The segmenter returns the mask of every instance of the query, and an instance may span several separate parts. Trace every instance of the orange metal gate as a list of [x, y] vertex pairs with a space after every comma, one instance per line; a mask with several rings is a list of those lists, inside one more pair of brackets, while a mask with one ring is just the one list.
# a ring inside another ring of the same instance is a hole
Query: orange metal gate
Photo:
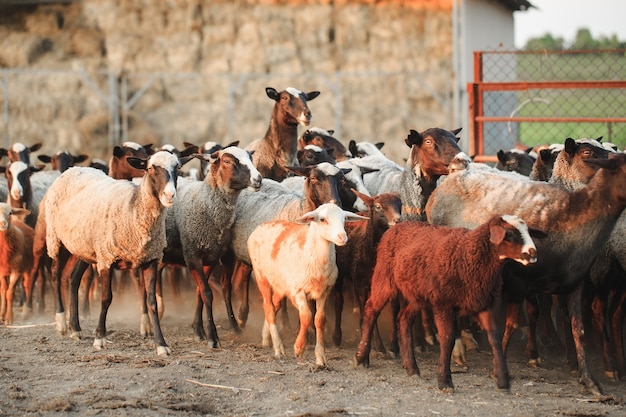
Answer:
[[497, 150], [523, 146], [527, 147], [548, 143], [562, 143], [565, 138], [602, 137], [604, 142], [612, 142], [620, 149], [626, 149], [626, 50], [610, 50], [606, 51], [544, 51], [540, 52], [504, 51], [492, 52], [480, 51], [474, 53], [474, 82], [468, 84], [470, 130], [469, 151], [477, 162], [495, 162]]

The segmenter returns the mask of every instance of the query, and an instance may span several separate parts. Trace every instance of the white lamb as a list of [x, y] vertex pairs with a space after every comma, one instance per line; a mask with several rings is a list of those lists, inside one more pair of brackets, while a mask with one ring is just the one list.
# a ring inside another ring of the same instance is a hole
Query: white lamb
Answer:
[[[367, 218], [343, 210], [334, 203], [327, 203], [293, 221], [277, 220], [264, 223], [257, 227], [248, 239], [248, 248], [257, 284], [263, 298], [265, 321], [262, 333], [264, 346], [269, 346], [270, 335], [276, 357], [285, 356], [285, 350], [279, 335], [275, 320], [282, 299], [287, 296], [299, 311], [300, 327], [294, 347], [294, 353], [298, 358], [303, 354], [306, 344], [306, 333], [313, 317], [308, 303], [309, 298], [316, 300], [315, 326], [316, 330], [316, 344], [315, 349], [316, 365], [322, 367], [326, 364], [324, 341], [325, 304], [337, 277], [337, 271], [335, 245], [344, 246], [348, 238], [344, 228], [345, 221], [353, 221]], [[298, 265], [287, 269], [284, 265], [293, 265], [294, 260], [298, 260]]]
[[[106, 346], [106, 315], [112, 299], [111, 288], [111, 276], [114, 268], [142, 268], [148, 298], [147, 300], [158, 354], [169, 354], [170, 350], [163, 339], [156, 307], [155, 288], [157, 267], [162, 258], [166, 244], [165, 233], [165, 208], [173, 204], [176, 193], [178, 158], [169, 152], [161, 151], [151, 156], [149, 160], [131, 157], [127, 159], [134, 168], [145, 171], [143, 179], [139, 185], [129, 181], [116, 180], [93, 168], [73, 167], [64, 172], [53, 184], [44, 198], [44, 209], [41, 214], [46, 216], [46, 243], [48, 254], [53, 261], [52, 275], [58, 286], [62, 265], [62, 253], [66, 250], [86, 263], [95, 264], [102, 280], [102, 305], [99, 322], [95, 335], [94, 348], [100, 349]], [[77, 309], [77, 295], [80, 278], [71, 277], [70, 328], [76, 336], [80, 337]], [[63, 307], [57, 290], [57, 321], [59, 330], [64, 333], [65, 324]]]

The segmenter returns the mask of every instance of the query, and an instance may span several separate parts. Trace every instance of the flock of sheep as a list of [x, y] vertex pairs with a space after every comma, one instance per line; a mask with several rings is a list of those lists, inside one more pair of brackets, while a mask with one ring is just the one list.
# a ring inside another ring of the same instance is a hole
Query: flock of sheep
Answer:
[[[457, 131], [433, 128], [420, 132], [411, 130], [405, 140], [408, 150], [406, 166], [400, 166], [381, 153], [382, 143], [352, 142], [346, 147], [324, 129], [311, 128], [299, 136], [297, 127], [311, 124], [310, 102], [320, 94], [289, 88], [280, 91], [268, 87], [265, 94], [275, 102], [266, 135], [242, 150], [236, 142], [224, 146], [210, 141], [203, 145], [188, 144], [182, 152], [169, 145], [156, 149], [131, 142], [115, 147], [109, 163], [93, 161], [91, 167], [75, 166], [88, 158], [61, 152], [53, 156], [38, 155], [40, 161], [52, 164], [52, 171], [33, 166], [30, 154], [41, 147], [16, 144], [0, 153], [11, 161], [3, 168], [7, 178], [0, 188], [0, 225], [1, 320], [12, 323], [15, 286], [23, 276], [25, 311], [32, 310], [35, 288], [43, 289], [46, 275], [53, 282], [57, 331], [80, 339], [78, 291], [82, 280], [88, 288], [94, 276], [100, 276], [102, 290], [100, 314], [93, 347], [106, 348], [106, 316], [112, 301], [112, 279], [115, 270], [126, 270], [133, 275], [142, 301], [141, 334], [153, 334], [158, 354], [171, 354], [159, 324], [162, 313], [161, 271], [186, 268], [198, 288], [193, 327], [196, 337], [214, 348], [220, 344], [213, 316], [212, 272], [217, 272], [231, 328], [239, 332], [249, 316], [248, 285], [253, 276], [264, 303], [263, 346], [273, 346], [275, 356], [286, 355], [277, 325], [288, 299], [298, 311], [300, 326], [294, 347], [295, 356], [304, 355], [309, 327], [316, 328], [315, 360], [318, 367], [326, 367], [324, 330], [328, 297], [334, 292], [335, 322], [331, 340], [338, 346], [342, 342], [341, 317], [345, 284], [353, 290], [360, 308], [361, 336], [354, 363], [368, 365], [372, 343], [385, 350], [376, 323], [383, 306], [392, 304], [393, 319], [390, 352], [400, 355], [408, 375], [420, 375], [414, 354], [414, 334], [430, 334], [429, 317], [434, 322], [440, 347], [439, 389], [453, 391], [450, 359], [463, 357], [459, 323], [474, 318], [486, 333], [493, 355], [497, 388], [508, 390], [511, 384], [504, 355], [524, 304], [527, 308], [529, 331], [527, 350], [531, 364], [541, 361], [536, 344], [536, 323], [556, 299], [569, 319], [566, 329], [570, 364], [578, 368], [581, 385], [597, 396], [603, 391], [588, 369], [583, 337], [583, 293], [593, 295], [594, 323], [603, 336], [606, 374], [614, 379], [626, 370], [622, 345], [626, 245], [622, 212], [626, 205], [626, 155], [596, 139], [569, 140], [529, 152], [499, 151], [496, 169], [473, 161], [459, 149]], [[187, 178], [179, 175], [186, 163], [199, 158], [202, 167]], [[236, 315], [231, 301], [233, 288], [242, 289], [240, 309]], [[503, 301], [507, 304], [503, 337], [497, 310]]]

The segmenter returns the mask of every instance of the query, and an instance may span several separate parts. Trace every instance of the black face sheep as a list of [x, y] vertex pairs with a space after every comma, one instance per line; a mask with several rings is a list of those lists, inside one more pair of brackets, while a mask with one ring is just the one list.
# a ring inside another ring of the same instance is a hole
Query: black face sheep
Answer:
[[[189, 155], [196, 154], [212, 155], [215, 152], [232, 146], [236, 147], [239, 145], [239, 141], [234, 141], [226, 145], [222, 145], [213, 141], [207, 141], [202, 145], [198, 145], [188, 142], [183, 142], [185, 149], [181, 151], [180, 156], [184, 157]], [[204, 180], [208, 172], [210, 162], [204, 159], [200, 159], [200, 169], [197, 176], [197, 180]]]
[[[136, 169], [144, 171], [144, 175], [139, 185], [132, 182], [116, 180], [93, 168], [73, 167], [64, 172], [52, 185], [45, 196], [46, 246], [48, 254], [52, 260], [52, 275], [56, 285], [58, 327], [63, 334], [65, 330], [65, 316], [59, 290], [60, 277], [64, 253], [74, 255], [86, 264], [95, 264], [102, 281], [102, 295], [100, 316], [93, 346], [99, 350], [106, 346], [106, 316], [112, 300], [111, 277], [114, 269], [141, 268], [145, 282], [149, 312], [158, 354], [170, 354], [162, 334], [157, 309], [155, 290], [157, 267], [163, 256], [163, 251], [166, 245], [165, 228], [165, 209], [173, 204], [176, 194], [177, 170], [179, 166], [178, 158], [168, 152], [161, 151], [154, 154], [147, 160], [130, 157], [126, 160]], [[70, 286], [70, 329], [80, 338], [80, 327], [78, 321], [78, 288], [82, 274], [72, 274]]]
[[487, 331], [494, 359], [494, 369], [498, 388], [508, 390], [510, 385], [508, 372], [491, 308], [499, 293], [501, 286], [500, 271], [504, 263], [512, 259], [523, 265], [536, 262], [537, 252], [526, 224], [518, 216], [502, 215], [495, 216], [474, 230], [436, 226], [414, 221], [402, 222], [386, 231], [378, 246], [370, 296], [366, 304], [361, 330], [362, 334], [355, 358], [357, 364], [368, 365], [372, 330], [375, 320], [387, 302], [400, 295], [405, 302], [399, 313], [400, 352], [403, 366], [409, 375], [419, 375], [419, 369], [415, 360], [411, 332], [411, 326], [418, 311], [427, 306], [432, 308], [440, 342], [440, 357], [437, 375], [438, 387], [443, 390], [453, 390], [450, 367], [451, 356], [454, 340], [456, 314], [477, 314], [482, 327]]
[[0, 203], [0, 320], [9, 326], [13, 322], [13, 301], [16, 284], [21, 277], [30, 274], [33, 262], [32, 249], [34, 233], [33, 229], [24, 223], [20, 218], [28, 214], [28, 210], [20, 208], [14, 208], [5, 203]]
[[300, 166], [307, 166], [316, 165], [323, 162], [327, 162], [333, 164], [337, 163], [332, 155], [334, 150], [327, 150], [315, 145], [307, 145], [305, 148], [297, 150], [297, 158]]
[[497, 157], [498, 161], [495, 167], [500, 170], [505, 171], [517, 172], [525, 176], [529, 176], [536, 158], [530, 154], [533, 149], [534, 148], [530, 147], [525, 150], [515, 148], [508, 151], [500, 150], [497, 153]]
[[113, 154], [109, 161], [109, 170], [108, 175], [115, 179], [122, 179], [131, 180], [135, 178], [144, 176], [144, 171], [136, 168], [131, 164], [127, 163], [127, 159], [132, 157], [137, 158], [146, 159], [153, 154], [152, 144], [141, 145], [135, 142], [127, 141], [120, 146], [116, 145], [113, 150]]
[[[314, 320], [316, 331], [316, 344], [315, 349], [316, 365], [322, 367], [326, 365], [324, 342], [325, 304], [337, 277], [335, 245], [340, 246], [345, 245], [348, 239], [344, 226], [345, 221], [363, 219], [363, 217], [343, 210], [334, 203], [327, 203], [293, 221], [275, 220], [261, 224], [253, 231], [248, 240], [248, 249], [258, 288], [263, 298], [263, 308], [265, 316], [263, 331], [263, 345], [269, 346], [270, 336], [276, 357], [284, 356], [285, 352], [275, 321], [275, 315], [283, 298], [288, 297], [299, 311], [300, 329], [294, 347], [295, 356], [300, 357], [305, 350], [307, 330], [311, 323], [313, 316], [309, 307], [308, 299], [316, 300], [316, 311]], [[297, 267], [285, 268], [296, 260], [299, 262]]]
[[52, 155], [48, 155], [42, 154], [36, 157], [42, 162], [51, 164], [52, 170], [56, 170], [62, 172], [66, 170], [70, 167], [74, 166], [83, 162], [88, 159], [88, 155], [84, 154], [74, 155], [67, 151], [59, 151]]
[[521, 181], [492, 172], [468, 170], [449, 175], [437, 188], [427, 206], [428, 220], [434, 224], [474, 228], [495, 213], [508, 212], [523, 217], [529, 226], [546, 232], [548, 237], [537, 242], [538, 250], [542, 255], [538, 263], [525, 268], [509, 265], [503, 272], [504, 291], [508, 295], [507, 322], [502, 346], [506, 349], [508, 339], [514, 330], [521, 302], [530, 294], [566, 294], [581, 383], [589, 390], [599, 396], [601, 389], [589, 372], [584, 346], [581, 313], [581, 300], [582, 284], [593, 260], [603, 248], [626, 205], [626, 154], [617, 154], [609, 159], [586, 159], [584, 163], [600, 168], [586, 186], [576, 191], [569, 191], [558, 185], [528, 180]]
[[333, 158], [337, 161], [342, 161], [351, 158], [352, 156], [351, 152], [337, 139], [333, 136], [334, 132], [333, 130], [326, 130], [316, 127], [312, 127], [304, 132], [298, 139], [298, 149], [303, 149], [310, 144], [326, 150], [333, 155]]
[[279, 181], [284, 179], [290, 174], [286, 166], [297, 166], [297, 151], [298, 141], [297, 131], [298, 125], [309, 126], [312, 116], [307, 103], [317, 97], [320, 93], [316, 91], [306, 93], [292, 87], [279, 92], [273, 88], [267, 86], [266, 93], [269, 98], [275, 101], [267, 132], [264, 137], [251, 143], [246, 149], [254, 151], [253, 162], [263, 177]]
[[366, 141], [357, 143], [355, 140], [350, 140], [348, 148], [353, 156], [360, 158], [368, 156], [377, 156], [381, 157], [386, 158], [386, 157], [381, 150], [384, 145], [384, 142], [371, 143]]
[[[229, 147], [209, 155], [199, 155], [211, 164], [204, 181], [187, 180], [179, 179], [177, 200], [167, 211], [166, 226], [167, 246], [164, 253], [163, 263], [187, 266], [197, 286], [197, 290], [206, 309], [208, 319], [207, 328], [210, 348], [219, 346], [219, 341], [213, 318], [212, 302], [213, 298], [208, 280], [212, 271], [226, 251], [231, 242], [231, 229], [235, 220], [235, 205], [242, 190], [248, 188], [254, 191], [260, 190], [262, 177], [252, 163], [249, 152], [237, 147]], [[193, 321], [197, 333], [203, 333], [201, 322]]]

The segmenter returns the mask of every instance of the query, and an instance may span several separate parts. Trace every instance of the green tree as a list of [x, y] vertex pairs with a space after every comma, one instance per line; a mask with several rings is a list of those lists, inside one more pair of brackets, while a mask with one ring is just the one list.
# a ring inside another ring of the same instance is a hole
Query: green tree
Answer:
[[547, 33], [542, 36], [537, 38], [533, 38], [529, 39], [524, 49], [530, 51], [539, 50], [559, 50], [564, 49], [564, 39], [560, 37], [554, 38], [551, 34]]
[[572, 49], [578, 50], [582, 50], [599, 49], [600, 45], [598, 41], [594, 40], [589, 29], [585, 28], [580, 28], [577, 32], [574, 42], [572, 45]]

